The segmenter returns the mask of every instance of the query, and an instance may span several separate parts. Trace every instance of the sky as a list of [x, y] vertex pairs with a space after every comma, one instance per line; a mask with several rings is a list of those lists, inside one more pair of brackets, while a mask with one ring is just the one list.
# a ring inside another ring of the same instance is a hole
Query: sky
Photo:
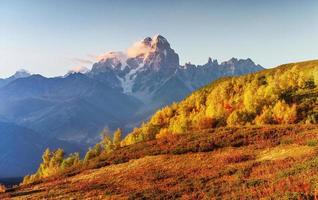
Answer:
[[195, 64], [205, 64], [209, 57], [223, 61], [227, 60], [233, 57], [242, 58], [250, 58], [257, 63], [269, 68], [283, 63], [314, 59], [318, 59], [318, 0], [269, 0], [265, 1], [251, 0], [151, 0], [84, 0], [0, 0], [0, 77], [7, 77], [22, 68], [34, 73], [51, 77], [65, 74], [68, 70], [83, 66], [90, 68], [97, 56], [109, 51], [123, 51], [129, 47], [135, 42], [149, 36], [161, 34], [170, 42], [171, 46], [179, 55], [181, 64], [188, 62]]

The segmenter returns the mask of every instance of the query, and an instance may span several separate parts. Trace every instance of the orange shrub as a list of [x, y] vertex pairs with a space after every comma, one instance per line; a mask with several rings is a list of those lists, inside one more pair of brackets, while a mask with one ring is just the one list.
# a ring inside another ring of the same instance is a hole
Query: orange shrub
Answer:
[[6, 187], [4, 185], [0, 184], [0, 193], [4, 193], [6, 191]]
[[198, 121], [196, 126], [198, 130], [202, 130], [206, 129], [215, 128], [216, 126], [216, 120], [214, 118], [208, 117], [203, 117], [199, 120]]

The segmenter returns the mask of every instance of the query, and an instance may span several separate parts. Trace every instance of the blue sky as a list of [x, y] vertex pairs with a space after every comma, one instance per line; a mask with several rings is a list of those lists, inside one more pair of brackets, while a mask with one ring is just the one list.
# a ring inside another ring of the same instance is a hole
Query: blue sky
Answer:
[[130, 46], [136, 41], [148, 36], [160, 34], [167, 38], [171, 45], [179, 55], [181, 64], [190, 61], [195, 64], [201, 64], [206, 63], [209, 56], [220, 61], [228, 60], [232, 57], [249, 58], [266, 67], [272, 67], [283, 63], [318, 58], [318, 0], [304, 0], [300, 1], [288, 0], [277, 0], [259, 1], [243, 0], [239, 1], [229, 0], [163, 0], [159, 1], [147, 0], [103, 0], [92, 0], [88, 1], [74, 0], [0, 0], [0, 77], [5, 77], [10, 75], [20, 68], [24, 68], [33, 73], [40, 73], [47, 76], [63, 75], [70, 69], [79, 66], [86, 66], [90, 67], [93, 57], [113, 50], [124, 50]]

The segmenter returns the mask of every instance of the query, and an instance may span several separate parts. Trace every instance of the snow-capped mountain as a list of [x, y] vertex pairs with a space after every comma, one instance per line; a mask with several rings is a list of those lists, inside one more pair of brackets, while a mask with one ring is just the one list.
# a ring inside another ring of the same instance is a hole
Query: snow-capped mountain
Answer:
[[[158, 80], [158, 76], [162, 76], [160, 79], [167, 77], [178, 69], [179, 65], [179, 58], [166, 39], [159, 35], [152, 38], [148, 37], [141, 41], [135, 43], [133, 47], [129, 48], [126, 53], [120, 52], [114, 52], [106, 53], [99, 62], [94, 64], [90, 73], [91, 77], [106, 81], [114, 87], [121, 88], [122, 91], [127, 94], [134, 94], [139, 93], [150, 94], [153, 87], [161, 83], [163, 80]], [[99, 77], [102, 73], [104, 78]], [[152, 79], [154, 77], [157, 81]], [[138, 97], [140, 95], [134, 95]]]
[[125, 52], [110, 52], [101, 56], [99, 61], [93, 65], [91, 70], [88, 74], [91, 78], [99, 80], [106, 83], [114, 88], [120, 89], [123, 93], [134, 96], [146, 104], [149, 108], [153, 109], [179, 100], [183, 98], [192, 91], [220, 77], [225, 76], [239, 75], [256, 71], [263, 69], [260, 65], [256, 65], [250, 58], [245, 60], [233, 58], [228, 61], [219, 64], [217, 60], [209, 59], [207, 63], [203, 65], [194, 65], [188, 64], [181, 66], [179, 62], [179, 56], [171, 47], [167, 39], [160, 35], [152, 37], [148, 37], [136, 43]]

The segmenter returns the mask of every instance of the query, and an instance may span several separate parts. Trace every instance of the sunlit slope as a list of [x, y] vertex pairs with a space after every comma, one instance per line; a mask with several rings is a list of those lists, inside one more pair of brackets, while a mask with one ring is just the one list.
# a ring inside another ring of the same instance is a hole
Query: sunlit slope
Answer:
[[284, 125], [253, 128], [227, 128], [213, 129], [189, 134], [182, 136], [173, 136], [136, 144], [121, 148], [98, 158], [91, 168], [84, 171], [71, 170], [70, 172], [54, 176], [32, 184], [21, 186], [1, 195], [0, 199], [57, 199], [259, 199], [265, 197], [273, 199], [313, 199], [315, 194], [318, 170], [318, 137], [317, 133], [318, 129], [316, 125]]
[[163, 137], [169, 135], [178, 134], [210, 128], [226, 126], [258, 125], [275, 124], [292, 124], [296, 123], [305, 124], [315, 124], [318, 119], [318, 60], [310, 61], [282, 65], [276, 68], [238, 77], [229, 77], [218, 80], [192, 94], [180, 103], [176, 103], [166, 107], [154, 114], [152, 118], [125, 138], [121, 145], [126, 145], [146, 140]]

